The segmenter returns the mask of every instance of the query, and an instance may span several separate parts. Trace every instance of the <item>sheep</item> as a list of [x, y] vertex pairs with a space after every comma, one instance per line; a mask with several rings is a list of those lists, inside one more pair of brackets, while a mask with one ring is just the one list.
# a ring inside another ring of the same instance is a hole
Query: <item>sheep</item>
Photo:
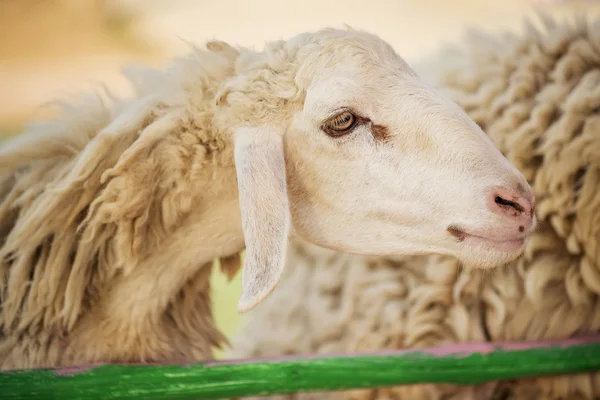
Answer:
[[[490, 270], [474, 271], [452, 256], [427, 255], [387, 257], [344, 254], [294, 238], [289, 251], [288, 263], [278, 287], [260, 307], [245, 315], [226, 358], [254, 357], [304, 353], [332, 353], [425, 347], [477, 341], [558, 339], [600, 331], [600, 183], [600, 21], [580, 18], [559, 22], [540, 13], [541, 27], [535, 28], [535, 20], [529, 19], [522, 34], [493, 35], [477, 29], [462, 44], [427, 59], [422, 66], [434, 67], [430, 82], [455, 101], [487, 132], [506, 157], [523, 173], [533, 187], [537, 202], [538, 226], [528, 243], [523, 257]], [[341, 392], [272, 397], [291, 399], [477, 399], [544, 400], [600, 398], [600, 373], [508, 381], [477, 386], [421, 385]]]
[[225, 274], [235, 275], [240, 263], [240, 252], [245, 249], [239, 312], [247, 312], [268, 297], [281, 279], [289, 238], [302, 238], [315, 245], [346, 252], [381, 255], [435, 253], [452, 255], [481, 268], [518, 258], [536, 224], [533, 191], [522, 173], [510, 164], [481, 129], [457, 104], [422, 81], [385, 40], [361, 30], [328, 28], [268, 43], [260, 52], [213, 40], [163, 69], [131, 68], [123, 70], [135, 90], [131, 97], [87, 95], [77, 102], [63, 104], [61, 118], [36, 124], [1, 149], [0, 256], [0, 367], [4, 369], [48, 367], [104, 362], [186, 362], [212, 359], [212, 346], [224, 346], [226, 339], [213, 323], [208, 278], [214, 258], [222, 258]]

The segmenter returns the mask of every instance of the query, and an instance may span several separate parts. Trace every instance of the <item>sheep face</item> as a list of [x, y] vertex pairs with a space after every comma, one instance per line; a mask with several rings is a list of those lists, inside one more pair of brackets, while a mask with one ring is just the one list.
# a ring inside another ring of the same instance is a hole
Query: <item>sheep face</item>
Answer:
[[257, 128], [245, 131], [237, 137], [236, 150], [242, 214], [247, 247], [247, 259], [244, 271], [241, 309], [251, 308], [275, 286], [282, 268], [288, 233], [295, 234], [317, 245], [352, 253], [378, 255], [437, 253], [454, 256], [471, 266], [490, 267], [511, 261], [521, 254], [527, 237], [535, 225], [533, 192], [525, 178], [500, 152], [484, 132], [454, 103], [423, 82], [390, 47], [375, 37], [362, 35], [359, 39], [351, 37], [357, 46], [329, 46], [302, 67], [296, 79], [305, 84], [305, 97], [288, 124], [278, 128]]

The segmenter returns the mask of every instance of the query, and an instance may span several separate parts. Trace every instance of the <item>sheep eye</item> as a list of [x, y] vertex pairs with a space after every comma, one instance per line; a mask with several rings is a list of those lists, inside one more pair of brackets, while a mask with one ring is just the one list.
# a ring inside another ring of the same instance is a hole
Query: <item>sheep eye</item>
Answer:
[[322, 127], [325, 133], [331, 136], [341, 136], [350, 132], [355, 126], [358, 120], [356, 116], [352, 113], [348, 111], [345, 111], [341, 113], [336, 115], [325, 121]]

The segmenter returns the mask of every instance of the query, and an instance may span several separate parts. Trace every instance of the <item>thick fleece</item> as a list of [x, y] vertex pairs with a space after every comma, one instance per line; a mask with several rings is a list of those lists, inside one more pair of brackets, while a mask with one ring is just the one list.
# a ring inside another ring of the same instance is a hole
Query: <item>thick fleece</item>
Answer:
[[[293, 244], [282, 280], [272, 296], [248, 315], [228, 357], [242, 357], [305, 353], [343, 352], [424, 347], [469, 341], [522, 340], [561, 338], [599, 331], [600, 324], [600, 20], [590, 22], [583, 18], [559, 23], [542, 16], [543, 29], [535, 29], [528, 23], [524, 33], [499, 36], [474, 33], [462, 49], [438, 57], [439, 86], [450, 94], [489, 135], [511, 162], [523, 172], [535, 191], [539, 227], [533, 235], [522, 258], [492, 271], [473, 271], [465, 269], [454, 258], [434, 256], [389, 258], [356, 256], [325, 250], [299, 241]], [[456, 387], [451, 385], [413, 386], [323, 394], [283, 395], [287, 399], [399, 399], [414, 400], [437, 399], [600, 399], [600, 374], [582, 374], [576, 376], [521, 380], [471, 387]], [[444, 62], [445, 57], [452, 57], [454, 64]]]
[[121, 99], [99, 93], [63, 104], [60, 119], [30, 125], [22, 135], [0, 148], [0, 369], [48, 367], [99, 362], [186, 362], [212, 359], [212, 349], [227, 342], [214, 324], [210, 301], [209, 278], [214, 259], [221, 258], [221, 267], [231, 278], [237, 271], [245, 244], [240, 217], [232, 131], [241, 121], [257, 127], [274, 118], [286, 120], [280, 104], [302, 93], [293, 78], [313, 42], [321, 37], [306, 35], [292, 44], [281, 40], [269, 43], [263, 52], [234, 48], [220, 41], [209, 42], [206, 49], [193, 49], [187, 56], [176, 59], [164, 69], [130, 68], [124, 71], [134, 89], [131, 97]]
[[[232, 150], [212, 126], [211, 95], [233, 71], [233, 60], [238, 53], [230, 48], [213, 46], [212, 51], [198, 50], [188, 57], [176, 60], [167, 70], [134, 69], [127, 74], [134, 88], [133, 99], [118, 99], [111, 96], [91, 95], [62, 105], [61, 119], [31, 125], [23, 135], [3, 146], [0, 157], [0, 369], [69, 365], [103, 361], [114, 362], [211, 358], [212, 346], [224, 344], [225, 338], [214, 326], [210, 307], [209, 282], [212, 260], [183, 260], [175, 265], [171, 261], [188, 246], [185, 239], [194, 229], [194, 223], [210, 224], [205, 207], [199, 208], [204, 196], [220, 187], [208, 183], [216, 168], [223, 178], [235, 180], [235, 170], [229, 156]], [[241, 249], [243, 240], [238, 248], [226, 249], [232, 254]]]
[[[531, 186], [462, 108], [422, 81], [388, 43], [369, 33], [349, 28], [303, 33], [289, 39], [270, 42], [259, 52], [214, 41], [162, 69], [136, 69], [126, 74], [134, 87], [133, 96], [123, 99], [93, 97], [65, 106], [60, 119], [28, 128], [24, 134], [0, 148], [0, 368], [31, 368], [103, 362], [186, 362], [212, 359], [211, 348], [226, 341], [213, 324], [207, 280], [215, 257], [231, 275], [239, 268], [239, 252], [246, 247], [239, 311], [252, 309], [276, 287], [285, 264], [288, 236], [294, 234], [320, 246], [362, 254], [412, 254], [423, 250], [450, 254], [483, 267], [515, 259], [523, 250], [469, 245], [446, 231], [456, 221], [492, 240], [524, 242], [534, 226]], [[516, 207], [517, 213], [498, 212], [496, 203], [489, 204], [492, 189], [522, 198], [529, 210]], [[333, 123], [342, 115], [351, 115], [355, 123], [343, 129]], [[434, 182], [427, 190], [418, 180]]]

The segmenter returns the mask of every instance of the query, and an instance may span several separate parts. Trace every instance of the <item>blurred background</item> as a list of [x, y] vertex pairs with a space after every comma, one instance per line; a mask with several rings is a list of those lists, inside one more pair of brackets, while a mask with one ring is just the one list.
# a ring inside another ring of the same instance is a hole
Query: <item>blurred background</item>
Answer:
[[[200, 44], [207, 40], [217, 38], [234, 44], [261, 48], [265, 41], [286, 38], [305, 31], [346, 24], [373, 32], [389, 42], [410, 63], [416, 63], [445, 43], [458, 41], [468, 27], [483, 27], [492, 31], [521, 28], [524, 16], [533, 15], [534, 7], [539, 7], [556, 16], [567, 16], [576, 11], [582, 11], [589, 15], [599, 13], [600, 1], [582, 0], [282, 0], [0, 0], [0, 140], [19, 134], [23, 124], [45, 113], [40, 107], [46, 102], [84, 90], [97, 88], [99, 83], [104, 83], [116, 93], [126, 94], [128, 89], [119, 73], [122, 64], [133, 62], [159, 66], [172, 56], [186, 51], [186, 40]], [[239, 322], [236, 306], [240, 288], [240, 276], [228, 283], [223, 275], [215, 272], [213, 294], [217, 324], [229, 335], [235, 331]]]

